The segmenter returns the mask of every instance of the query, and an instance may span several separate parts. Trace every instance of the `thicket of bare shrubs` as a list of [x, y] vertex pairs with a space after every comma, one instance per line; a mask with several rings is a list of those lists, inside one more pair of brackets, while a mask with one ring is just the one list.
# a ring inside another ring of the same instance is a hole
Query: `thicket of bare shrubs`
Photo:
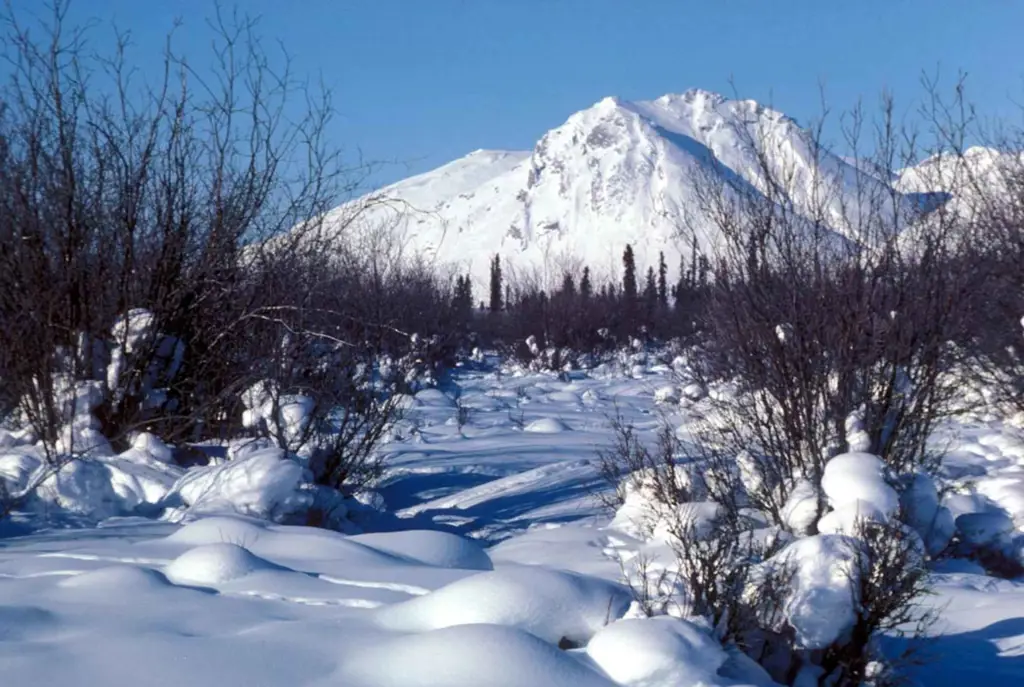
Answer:
[[[819, 684], [848, 685], [898, 683], [901, 658], [885, 658], [876, 646], [880, 632], [922, 635], [933, 617], [919, 605], [927, 590], [926, 545], [900, 518], [858, 520], [851, 533], [851, 587], [857, 613], [850, 633], [823, 649], [803, 649], [783, 620], [791, 573], [783, 564], [764, 569], [795, 538], [813, 535], [830, 506], [821, 487], [825, 464], [836, 455], [856, 450], [881, 457], [890, 485], [900, 492], [916, 475], [935, 472], [942, 451], [928, 439], [942, 422], [971, 409], [963, 383], [965, 370], [995, 391], [996, 401], [1019, 405], [1022, 391], [1021, 323], [1024, 157], [1004, 155], [994, 170], [979, 165], [964, 143], [976, 133], [960, 87], [948, 104], [930, 84], [923, 113], [937, 138], [931, 150], [921, 150], [917, 136], [896, 126], [892, 102], [884, 101], [880, 116], [870, 122], [858, 111], [844, 118], [845, 146], [858, 152], [864, 130], [873, 130], [873, 160], [832, 179], [822, 178], [809, 195], [796, 167], [787, 167], [769, 132], [752, 121], [745, 144], [757, 154], [759, 183], [749, 186], [713, 169], [696, 183], [699, 221], [680, 232], [690, 242], [709, 224], [720, 240], [709, 248], [710, 279], [701, 301], [697, 344], [689, 351], [686, 379], [713, 391], [701, 404], [706, 417], [681, 440], [667, 424], [652, 446], [645, 446], [632, 427], [613, 422], [616, 441], [602, 456], [602, 472], [617, 489], [611, 505], [623, 504], [624, 488], [643, 493], [675, 560], [654, 578], [655, 587], [673, 589], [684, 613], [710, 617], [723, 641], [743, 649], [779, 681], [790, 685], [804, 667], [813, 666]], [[903, 194], [869, 170], [896, 170], [930, 155], [943, 156], [921, 183], [934, 193]], [[828, 151], [818, 129], [804, 139], [813, 160], [824, 161]], [[638, 599], [656, 599], [661, 613], [671, 602], [644, 582], [638, 583]], [[970, 203], [948, 201], [953, 189], [969, 193]]]
[[[145, 430], [178, 444], [258, 432], [293, 450], [315, 438], [317, 481], [344, 489], [373, 474], [373, 448], [397, 414], [389, 392], [415, 383], [414, 375], [441, 366], [456, 350], [451, 335], [464, 315], [453, 306], [454, 283], [384, 242], [364, 251], [375, 232], [354, 229], [377, 197], [340, 213], [325, 214], [359, 189], [367, 168], [347, 166], [326, 135], [332, 112], [329, 95], [311, 89], [288, 70], [288, 56], [267, 50], [250, 18], [218, 11], [210, 22], [217, 37], [208, 66], [200, 70], [175, 50], [173, 32], [164, 49], [162, 74], [140, 74], [132, 66], [133, 47], [127, 35], [114, 34], [109, 51], [94, 52], [99, 28], [77, 29], [67, 20], [68, 1], [56, 0], [39, 19], [9, 9], [4, 16], [4, 58], [9, 62], [0, 111], [0, 419], [31, 428], [53, 471], [90, 448], [59, 440], [80, 413], [69, 391], [86, 385], [102, 398], [91, 410], [114, 449], [124, 449], [134, 432]], [[298, 437], [260, 422], [243, 428], [244, 392], [260, 384], [278, 412], [278, 400], [304, 396], [311, 418]]]

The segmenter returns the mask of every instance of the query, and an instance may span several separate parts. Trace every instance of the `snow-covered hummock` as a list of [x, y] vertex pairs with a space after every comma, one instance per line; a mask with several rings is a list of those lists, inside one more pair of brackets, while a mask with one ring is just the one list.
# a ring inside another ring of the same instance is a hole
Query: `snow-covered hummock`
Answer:
[[[573, 115], [563, 124], [545, 133], [530, 152], [477, 151], [439, 168], [386, 187], [378, 193], [338, 208], [332, 215], [339, 223], [348, 222], [358, 208], [366, 210], [353, 226], [394, 228], [408, 250], [468, 269], [480, 286], [486, 284], [490, 259], [497, 251], [516, 271], [537, 272], [542, 279], [560, 280], [563, 272], [552, 256], [570, 255], [588, 264], [595, 275], [617, 272], [621, 253], [627, 242], [633, 246], [640, 267], [656, 264], [659, 252], [664, 250], [672, 279], [679, 263], [678, 228], [693, 226], [705, 245], [718, 240], [706, 221], [695, 215], [694, 182], [707, 173], [740, 186], [764, 187], [752, 141], [765, 138], [772, 167], [792, 174], [794, 204], [806, 211], [815, 193], [827, 186], [841, 191], [826, 213], [837, 234], [853, 238], [851, 229], [840, 220], [842, 200], [856, 213], [856, 169], [838, 157], [828, 156], [816, 163], [807, 134], [785, 115], [748, 100], [732, 100], [708, 91], [693, 90], [648, 101], [630, 102], [611, 96]], [[868, 184], [882, 183], [872, 177], [864, 180]]]
[[556, 645], [564, 639], [578, 645], [584, 644], [606, 623], [623, 615], [631, 602], [630, 594], [619, 586], [571, 573], [532, 568], [512, 568], [482, 573], [465, 578], [431, 594], [388, 607], [378, 612], [376, 619], [381, 626], [391, 630], [407, 632], [422, 632], [469, 624], [496, 624], [519, 628]]
[[597, 633], [587, 646], [587, 655], [618, 684], [655, 686], [716, 684], [719, 679], [716, 674], [728, 657], [720, 644], [699, 627], [685, 620], [665, 617], [647, 619], [624, 619], [611, 624]]

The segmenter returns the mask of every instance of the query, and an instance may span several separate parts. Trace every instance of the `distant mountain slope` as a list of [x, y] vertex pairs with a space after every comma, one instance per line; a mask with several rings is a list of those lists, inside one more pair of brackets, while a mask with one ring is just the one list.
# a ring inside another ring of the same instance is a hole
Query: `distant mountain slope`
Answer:
[[[516, 268], [555, 281], [567, 265], [586, 263], [597, 275], [617, 274], [622, 247], [632, 243], [642, 270], [656, 262], [660, 251], [665, 251], [672, 273], [679, 263], [680, 249], [687, 252], [679, 236], [681, 227], [696, 228], [704, 245], [718, 238], [698, 214], [694, 188], [698, 175], [715, 174], [752, 189], [765, 189], [759, 150], [769, 150], [768, 166], [791, 179], [791, 198], [796, 208], [810, 208], [815, 197], [831, 197], [824, 218], [839, 240], [857, 240], [855, 228], [845, 221], [855, 215], [864, 184], [885, 186], [883, 180], [862, 173], [842, 158], [815, 152], [809, 135], [788, 117], [751, 101], [732, 100], [706, 91], [692, 90], [680, 95], [667, 95], [652, 101], [631, 102], [609, 97], [569, 117], [565, 123], [543, 135], [531, 152], [477, 151], [437, 169], [388, 186], [379, 193], [392, 201], [372, 208], [360, 217], [364, 227], [386, 226], [398, 233], [407, 249], [471, 272], [478, 283], [485, 284], [490, 257], [498, 252]], [[351, 205], [337, 209], [338, 217], [351, 210]]]

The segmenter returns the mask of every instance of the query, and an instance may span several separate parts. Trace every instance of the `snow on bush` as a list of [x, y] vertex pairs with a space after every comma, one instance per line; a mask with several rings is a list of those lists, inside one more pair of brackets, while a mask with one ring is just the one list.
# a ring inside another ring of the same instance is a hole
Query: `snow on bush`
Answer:
[[[184, 342], [174, 337], [157, 332], [155, 315], [144, 309], [131, 309], [115, 322], [110, 333], [114, 342], [106, 372], [107, 388], [116, 400], [127, 394], [141, 395], [144, 408], [155, 409], [168, 407], [168, 399], [165, 386], [179, 371], [184, 360], [185, 348]], [[131, 362], [132, 356], [151, 355], [141, 379], [131, 381], [131, 387], [124, 386], [123, 377]]]
[[1008, 546], [1014, 529], [1014, 523], [1005, 513], [997, 511], [974, 513], [965, 513], [956, 518], [955, 523], [956, 529], [964, 543], [971, 547], [984, 548], [1004, 548]]
[[[673, 465], [672, 474], [660, 474], [651, 469], [643, 469], [635, 471], [626, 477], [623, 486], [623, 503], [616, 511], [610, 526], [639, 539], [654, 539], [666, 542], [671, 537], [672, 524], [682, 519], [690, 523], [694, 532], [701, 536], [710, 532], [712, 523], [719, 513], [718, 505], [706, 499], [707, 494], [702, 479], [696, 477], [694, 465]], [[659, 485], [670, 480], [673, 485], [693, 498], [692, 502], [664, 504]]]
[[338, 683], [351, 687], [521, 687], [527, 685], [534, 687], [612, 687], [613, 683], [567, 653], [527, 632], [510, 627], [481, 624], [446, 628], [380, 642], [361, 650], [341, 667]]
[[240, 578], [261, 570], [280, 570], [280, 567], [255, 555], [245, 548], [233, 543], [223, 542], [200, 546], [186, 552], [177, 558], [164, 568], [164, 572], [168, 579], [176, 584], [214, 585]]
[[881, 458], [868, 453], [852, 452], [835, 456], [826, 463], [822, 479], [822, 489], [833, 511], [823, 516], [817, 525], [820, 532], [836, 534], [840, 533], [853, 534], [861, 521], [886, 522], [899, 511], [900, 497], [885, 479], [885, 466]]
[[314, 491], [309, 488], [313, 478], [307, 468], [294, 457], [278, 448], [261, 448], [223, 464], [194, 468], [186, 473], [174, 486], [169, 496], [177, 496], [187, 510], [181, 515], [189, 517], [214, 514], [235, 514], [280, 522], [288, 521], [307, 512], [314, 502]]
[[382, 609], [376, 613], [377, 623], [388, 629], [407, 632], [422, 632], [454, 626], [485, 623], [519, 628], [553, 644], [566, 640], [578, 645], [584, 644], [605, 624], [622, 616], [628, 609], [631, 599], [625, 589], [605, 581], [570, 573], [534, 568], [510, 568], [469, 576], [424, 596]]
[[315, 408], [315, 400], [309, 396], [297, 394], [280, 394], [272, 382], [263, 379], [245, 390], [241, 397], [244, 408], [242, 422], [247, 429], [255, 430], [271, 438], [280, 445], [287, 446], [294, 450], [303, 449]]
[[763, 564], [767, 570], [785, 568], [793, 573], [790, 589], [785, 598], [783, 610], [787, 622], [795, 631], [797, 646], [804, 649], [823, 649], [840, 639], [851, 629], [856, 619], [854, 587], [857, 572], [855, 564], [858, 543], [852, 538], [841, 535], [817, 535], [795, 540], [773, 558]]
[[798, 534], [805, 534], [811, 531], [819, 511], [819, 491], [809, 480], [799, 479], [790, 492], [789, 496], [782, 509], [782, 518], [789, 530]]
[[615, 622], [600, 630], [587, 645], [587, 653], [594, 663], [618, 683], [626, 685], [664, 685], [683, 686], [713, 684], [719, 681], [715, 673], [725, 663], [727, 656], [721, 645], [702, 629], [687, 620], [664, 617], [647, 619], [626, 619]]
[[895, 514], [899, 507], [899, 498], [895, 491], [885, 480], [885, 466], [880, 457], [868, 453], [852, 452], [835, 456], [826, 463], [821, 483], [822, 488], [832, 507], [837, 509], [847, 505], [854, 505], [859, 501], [867, 502], [887, 516]]
[[674, 385], [665, 385], [655, 390], [654, 395], [655, 402], [659, 404], [679, 404], [681, 396], [679, 388]]
[[50, 504], [66, 511], [91, 517], [97, 520], [124, 514], [127, 510], [124, 500], [114, 487], [110, 468], [103, 463], [93, 460], [82, 459], [73, 461], [64, 466], [41, 483], [35, 492], [36, 502], [43, 505]]

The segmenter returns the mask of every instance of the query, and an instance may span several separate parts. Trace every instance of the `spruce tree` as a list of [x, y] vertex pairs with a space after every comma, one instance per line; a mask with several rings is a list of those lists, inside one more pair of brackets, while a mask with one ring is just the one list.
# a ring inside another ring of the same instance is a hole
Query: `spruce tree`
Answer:
[[580, 284], [580, 296], [584, 301], [589, 300], [592, 294], [592, 285], [591, 283], [589, 267], [585, 266], [583, 272]]
[[648, 324], [652, 324], [652, 319], [658, 303], [658, 293], [655, 272], [653, 267], [649, 267], [647, 272], [643, 294], [644, 306]]
[[668, 302], [667, 267], [664, 252], [659, 252], [659, 258], [658, 281], [658, 299], [659, 303], [662, 308], [667, 308]]
[[638, 293], [638, 287], [633, 249], [627, 244], [623, 256], [623, 265], [624, 269], [623, 280], [623, 296], [627, 303], [627, 307], [635, 303]]
[[500, 262], [500, 256], [496, 254], [492, 260], [490, 274], [490, 310], [493, 314], [502, 310], [502, 274]]
[[576, 295], [576, 289], [574, 280], [571, 274], [567, 272], [564, 276], [561, 291], [564, 296], [573, 297]]

